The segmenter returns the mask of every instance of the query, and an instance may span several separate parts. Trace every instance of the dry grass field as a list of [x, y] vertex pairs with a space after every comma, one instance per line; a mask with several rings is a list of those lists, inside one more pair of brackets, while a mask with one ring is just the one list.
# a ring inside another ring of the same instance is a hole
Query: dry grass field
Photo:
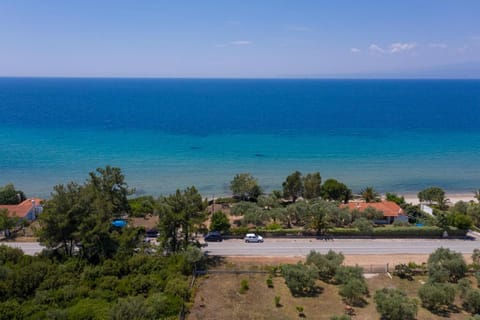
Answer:
[[[295, 307], [301, 305], [304, 309], [304, 319], [330, 319], [333, 315], [344, 315], [345, 305], [338, 293], [338, 287], [318, 281], [318, 285], [323, 291], [316, 297], [293, 297], [284, 282], [282, 277], [273, 277], [274, 288], [268, 288], [266, 281], [269, 276], [267, 273], [262, 274], [254, 273], [247, 274], [223, 273], [199, 277], [196, 287], [195, 300], [188, 317], [189, 320], [231, 319], [301, 319]], [[396, 277], [392, 279], [385, 274], [380, 274], [373, 276], [368, 276], [367, 280], [371, 296], [367, 298], [367, 304], [364, 308], [355, 307], [355, 314], [351, 319], [381, 319], [376, 310], [373, 295], [375, 290], [387, 287], [404, 289], [410, 297], [417, 297], [417, 292], [426, 277], [417, 277], [413, 281], [403, 280]], [[265, 270], [265, 266], [259, 266], [245, 258], [243, 259], [225, 260], [217, 269], [222, 268], [226, 270]], [[447, 317], [438, 316], [423, 308], [419, 308], [417, 319], [422, 320], [431, 320], [446, 319], [455, 320], [468, 319], [470, 315], [464, 312], [452, 313]], [[240, 284], [243, 279], [248, 281], [249, 289], [244, 294], [240, 293]], [[281, 307], [275, 307], [275, 296], [280, 296]], [[291, 263], [296, 261], [287, 261]]]

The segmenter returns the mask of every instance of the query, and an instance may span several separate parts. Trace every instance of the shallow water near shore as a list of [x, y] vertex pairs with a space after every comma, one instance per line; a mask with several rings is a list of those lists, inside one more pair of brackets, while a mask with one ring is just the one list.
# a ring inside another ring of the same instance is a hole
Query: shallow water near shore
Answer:
[[306, 172], [320, 171], [323, 179], [333, 177], [343, 181], [355, 191], [372, 184], [377, 190], [411, 193], [432, 185], [437, 185], [451, 192], [468, 193], [480, 187], [480, 81], [378, 80], [225, 80], [85, 79], [14, 79], [2, 78], [0, 84], [0, 184], [11, 182], [31, 195], [48, 196], [53, 185], [73, 180], [80, 182], [87, 178], [89, 171], [108, 164], [121, 167], [130, 185], [136, 188], [138, 194], [166, 194], [193, 184], [207, 197], [228, 194], [228, 183], [237, 172], [252, 172], [266, 190], [279, 189], [285, 176], [295, 170]]

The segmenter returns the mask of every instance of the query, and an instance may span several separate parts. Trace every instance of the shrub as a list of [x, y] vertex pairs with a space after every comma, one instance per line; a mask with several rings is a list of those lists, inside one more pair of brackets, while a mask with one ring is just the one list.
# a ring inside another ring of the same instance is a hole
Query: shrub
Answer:
[[305, 317], [304, 310], [303, 306], [296, 306], [296, 309], [300, 317]]
[[406, 264], [400, 264], [395, 266], [394, 275], [400, 277], [398, 278], [404, 279], [413, 280], [413, 270]]
[[428, 283], [419, 288], [419, 296], [422, 302], [422, 305], [429, 310], [438, 312], [445, 308], [449, 307], [453, 303], [455, 296], [455, 291], [453, 287], [449, 284], [439, 283]]
[[367, 218], [359, 218], [353, 222], [352, 226], [356, 228], [361, 232], [365, 234], [371, 234], [373, 231], [373, 225], [371, 221], [366, 219]]
[[338, 316], [333, 316], [329, 319], [332, 320], [351, 320], [352, 318], [350, 316], [346, 315], [342, 315]]
[[463, 299], [466, 295], [468, 291], [472, 289], [472, 287], [471, 283], [468, 279], [464, 278], [460, 280], [459, 280], [457, 284], [457, 287], [460, 293], [460, 297]]
[[240, 283], [240, 288], [239, 292], [242, 294], [246, 293], [249, 289], [248, 281], [246, 279], [242, 279]]
[[271, 275], [268, 279], [267, 277], [266, 283], [268, 288], [272, 288], [274, 287], [273, 282], [273, 278], [272, 280]]
[[454, 252], [447, 248], [439, 248], [433, 253], [429, 256], [428, 265], [429, 281], [434, 282], [456, 282], [460, 279], [464, 277], [467, 269], [467, 266], [463, 257], [460, 253]]
[[470, 289], [472, 290], [468, 290], [465, 296], [463, 304], [464, 309], [473, 314], [479, 314], [480, 312], [480, 290], [478, 289]]
[[377, 311], [381, 314], [383, 318], [391, 320], [414, 320], [416, 317], [418, 311], [418, 307], [415, 301], [407, 297], [406, 292], [396, 289], [389, 289], [385, 288], [381, 290], [377, 290], [375, 294], [374, 299], [376, 306]]
[[282, 274], [285, 279], [286, 284], [294, 296], [295, 295], [310, 295], [314, 293], [316, 288], [315, 284], [315, 280], [317, 276], [317, 269], [314, 267], [305, 265], [300, 262], [296, 264], [288, 264], [282, 266]]
[[352, 279], [360, 279], [364, 280], [363, 271], [362, 267], [357, 266], [353, 267], [354, 266], [340, 266], [337, 270], [337, 271], [334, 277], [335, 282], [339, 284], [344, 284], [351, 280]]
[[274, 298], [275, 306], [277, 307], [281, 307], [281, 305], [280, 301], [281, 297], [279, 296], [275, 296]]

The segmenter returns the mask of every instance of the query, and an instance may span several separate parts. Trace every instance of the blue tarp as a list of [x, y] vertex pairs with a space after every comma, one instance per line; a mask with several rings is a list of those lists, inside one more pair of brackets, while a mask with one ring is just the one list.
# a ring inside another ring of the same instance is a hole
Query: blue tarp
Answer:
[[126, 226], [127, 224], [128, 223], [124, 220], [114, 220], [112, 223], [113, 226], [121, 228]]

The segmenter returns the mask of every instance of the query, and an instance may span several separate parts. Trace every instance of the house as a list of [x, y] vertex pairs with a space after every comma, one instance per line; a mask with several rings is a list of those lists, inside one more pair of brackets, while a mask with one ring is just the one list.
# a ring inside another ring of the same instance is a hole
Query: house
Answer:
[[383, 212], [385, 218], [380, 220], [373, 221], [378, 224], [390, 224], [397, 220], [401, 221], [408, 222], [408, 217], [400, 206], [394, 202], [390, 201], [373, 202], [369, 203], [356, 201], [353, 201], [346, 204], [341, 205], [342, 208], [348, 208], [350, 211], [355, 210], [362, 212], [366, 209], [370, 207]]
[[44, 210], [41, 204], [42, 199], [36, 198], [30, 198], [16, 205], [0, 205], [0, 209], [7, 209], [9, 217], [15, 216], [27, 220], [32, 221], [36, 219], [38, 215]]

